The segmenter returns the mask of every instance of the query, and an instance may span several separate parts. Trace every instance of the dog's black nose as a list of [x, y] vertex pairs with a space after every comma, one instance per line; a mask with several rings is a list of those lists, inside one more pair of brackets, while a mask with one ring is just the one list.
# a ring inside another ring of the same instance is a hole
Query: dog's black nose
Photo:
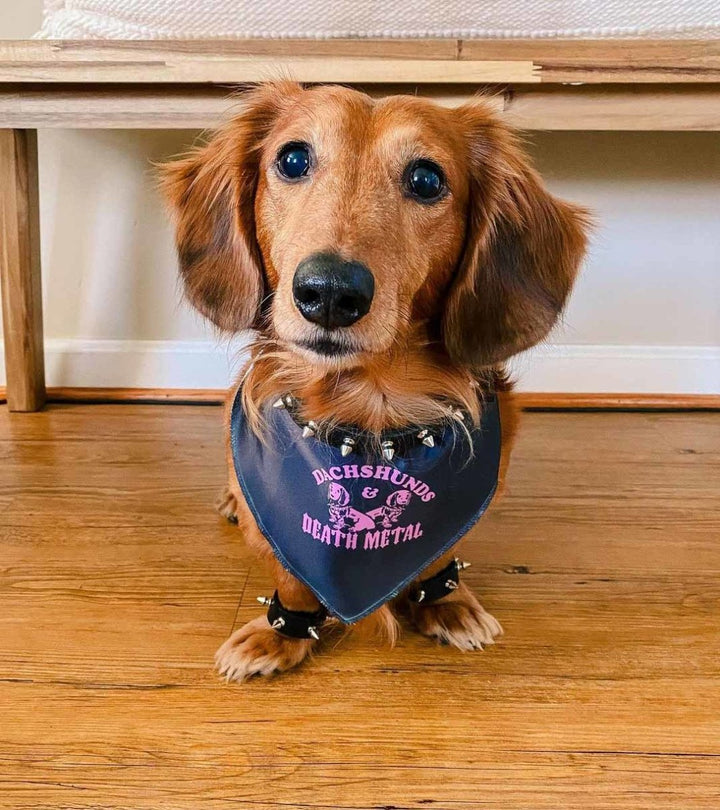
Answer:
[[370, 271], [361, 263], [344, 260], [335, 254], [327, 253], [319, 253], [306, 258], [297, 267], [293, 282], [293, 294], [296, 307], [306, 320], [329, 329], [350, 326], [369, 312], [374, 293], [374, 279]]

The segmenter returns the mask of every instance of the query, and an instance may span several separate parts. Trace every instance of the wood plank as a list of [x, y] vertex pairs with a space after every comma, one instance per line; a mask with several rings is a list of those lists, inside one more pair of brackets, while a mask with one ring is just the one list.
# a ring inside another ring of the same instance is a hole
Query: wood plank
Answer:
[[[96, 441], [105, 439], [118, 442], [155, 442], [161, 437], [178, 442], [183, 439], [203, 445], [212, 438], [218, 450], [222, 451], [222, 436], [223, 414], [221, 407], [201, 407], [179, 404], [168, 407], [147, 404], [127, 405], [100, 404], [90, 407], [72, 403], [50, 405], [41, 417], [33, 415], [21, 418], [0, 418], [0, 441], [70, 441], [77, 442], [88, 441], [89, 434]], [[6, 417], [4, 408], [0, 413]]]
[[0, 42], [0, 82], [19, 83], [96, 83], [107, 84], [150, 83], [159, 85], [185, 83], [200, 84], [224, 84], [267, 81], [276, 78], [288, 78], [304, 82], [350, 82], [449, 83], [466, 82], [477, 83], [540, 82], [540, 77], [530, 60], [492, 60], [458, 61], [454, 50], [444, 58], [415, 58], [387, 56], [379, 57], [371, 56], [359, 45], [354, 46], [352, 55], [313, 55], [299, 47], [290, 54], [249, 53], [240, 47], [233, 52], [226, 46], [219, 51], [199, 52], [186, 49], [182, 43], [175, 49], [166, 44], [159, 50], [154, 43], [137, 43], [129, 48], [120, 41], [108, 41], [78, 48], [75, 43], [31, 42]]
[[720, 82], [720, 40], [651, 40], [624, 39], [582, 40], [533, 39], [529, 40], [462, 40], [459, 58], [463, 60], [486, 59], [528, 59], [541, 68], [542, 83], [634, 84], [643, 83], [688, 84], [686, 83]]
[[169, 86], [164, 88], [117, 86], [110, 92], [96, 85], [66, 86], [0, 85], [0, 125], [12, 127], [103, 129], [132, 129], [136, 128], [163, 129], [205, 128], [215, 126], [238, 106], [233, 100], [231, 88], [207, 86], [195, 88]]
[[[663, 437], [676, 453], [701, 460], [706, 457], [715, 454], [720, 454], [720, 421], [709, 414], [701, 414], [689, 414], [680, 422], [676, 423], [670, 418], [671, 414], [653, 414], [650, 423]], [[704, 433], [702, 442], [696, 442], [696, 435], [699, 430]]]
[[[717, 452], [720, 441], [720, 416], [714, 411], [681, 413], [682, 419], [673, 413], [642, 413], [605, 411], [587, 412], [581, 410], [564, 414], [562, 435], [553, 436], [546, 431], [557, 415], [553, 412], [524, 414], [521, 423], [529, 419], [540, 428], [526, 436], [524, 442], [515, 449], [514, 457], [529, 458], [536, 464], [559, 458], [572, 462], [588, 460], [583, 447], [585, 430], [606, 432], [606, 443], [595, 452], [594, 461], [622, 464], [625, 471], [627, 464], [656, 464], [663, 460], [667, 464], [679, 462], [700, 462], [704, 455]], [[659, 426], [667, 418], [667, 424], [676, 425], [679, 435], [684, 437], [685, 443], [678, 439], [671, 446], [665, 441], [661, 441]], [[688, 430], [683, 432], [680, 426], [689, 425]]]
[[[188, 808], [209, 807], [364, 809], [478, 808], [631, 808], [637, 810], [712, 807], [718, 786], [717, 759], [707, 752], [678, 756], [665, 748], [649, 753], [614, 749], [538, 750], [522, 735], [547, 722], [549, 739], [560, 738], [560, 713], [551, 705], [518, 718], [518, 732], [503, 745], [491, 742], [503, 731], [511, 716], [471, 709], [470, 716], [479, 723], [474, 735], [459, 731], [455, 723], [422, 733], [426, 745], [416, 751], [403, 740], [422, 731], [421, 720], [410, 711], [384, 711], [380, 694], [357, 701], [367, 714], [362, 723], [368, 737], [358, 738], [351, 728], [339, 734], [332, 718], [345, 712], [341, 700], [331, 700], [322, 712], [323, 696], [307, 691], [308, 708], [293, 715], [281, 706], [287, 701], [281, 688], [268, 693], [263, 684], [255, 688], [252, 700], [239, 701], [228, 689], [182, 690], [106, 692], [84, 689], [85, 710], [76, 723], [55, 733], [62, 741], [62, 748], [44, 741], [48, 731], [40, 726], [47, 700], [59, 690], [19, 685], [14, 690], [18, 707], [36, 694], [40, 710], [30, 728], [41, 742], [29, 743], [12, 732], [6, 748], [11, 764], [3, 769], [7, 786], [0, 807], [109, 808]], [[443, 698], [423, 690], [419, 696], [441, 704], [455, 715], [469, 711], [459, 696]], [[590, 706], [577, 713], [573, 726], [584, 722], [601, 728], [611, 719], [601, 712], [593, 723]], [[239, 717], [238, 704], [255, 703], [254, 715], [264, 713], [267, 721]], [[166, 730], [168, 739], [133, 720], [137, 713]], [[96, 729], [106, 710], [106, 742]], [[638, 706], [630, 703], [623, 717], [627, 722]], [[484, 752], [476, 743], [479, 734], [486, 734]], [[15, 721], [25, 715], [15, 708], [9, 718]], [[610, 689], [607, 697], [619, 701], [622, 695]], [[664, 716], [672, 724], [671, 700]], [[403, 726], [391, 725], [395, 716]], [[69, 691], [69, 702], [79, 700]]]
[[69, 61], [83, 59], [137, 62], [172, 58], [213, 59], [248, 57], [321, 57], [430, 60], [454, 60], [460, 57], [461, 41], [453, 38], [385, 39], [334, 38], [330, 39], [256, 38], [243, 40], [234, 39], [190, 40], [56, 40], [0, 40], [0, 53], [4, 59], [12, 61], [51, 58], [58, 61]]
[[356, 636], [326, 644], [311, 664], [279, 678], [239, 686], [222, 683], [210, 668], [213, 651], [232, 629], [259, 614], [255, 596], [272, 587], [266, 571], [243, 545], [239, 532], [211, 511], [212, 490], [224, 481], [220, 407], [61, 404], [33, 414], [0, 413], [0, 807], [15, 810], [203, 810], [209, 808], [352, 810], [447, 808], [642, 810], [710, 810], [720, 792], [720, 640], [717, 628], [720, 516], [712, 488], [720, 478], [720, 423], [716, 413], [529, 413], [524, 416], [509, 478], [508, 493], [469, 535], [462, 555], [474, 561], [465, 579], [505, 625], [506, 634], [497, 646], [474, 656], [434, 645], [407, 629], [393, 651]]
[[[52, 87], [39, 85], [0, 87], [0, 126], [31, 126], [41, 128], [125, 128], [174, 129], [214, 127], [231, 115], [242, 111], [242, 94], [234, 93], [231, 87], [200, 86], [190, 87], [115, 86], [111, 92], [99, 85], [59, 85]], [[471, 99], [478, 88], [460, 85], [427, 86], [423, 84], [412, 89], [446, 106], [456, 106]], [[390, 83], [382, 86], [362, 85], [362, 89], [377, 97], [395, 93], [409, 92], [407, 86]], [[501, 113], [504, 107], [503, 95], [496, 95], [488, 101]]]
[[[226, 525], [221, 532], [208, 521], [205, 536], [213, 541], [206, 554], [197, 527], [117, 529], [117, 543], [97, 554], [97, 529], [58, 530], [50, 541], [42, 528], [21, 529], [19, 536], [28, 544], [22, 549], [5, 530], [0, 535], [9, 549], [8, 572], [0, 584], [5, 626], [10, 632], [0, 650], [0, 680], [12, 678], [48, 683], [61, 679], [77, 684], [150, 686], [159, 682], [192, 685], [209, 683], [212, 654], [232, 628], [259, 615], [255, 595], [267, 593], [271, 584]], [[520, 677], [533, 679], [535, 688], [553, 690], [570, 680], [587, 681], [678, 680], [692, 676], [716, 677], [718, 646], [711, 613], [718, 597], [718, 566], [699, 575], [683, 567], [626, 570], [618, 543], [613, 560], [617, 567], [592, 576], [588, 568], [573, 562], [554, 570], [533, 569], [524, 575], [485, 564], [467, 580], [495, 613], [502, 615], [507, 635], [492, 662], [477, 662], [478, 668], [490, 667], [495, 678], [512, 678], [514, 683], [486, 685], [509, 701]], [[470, 672], [479, 672], [463, 655], [434, 647], [406, 630], [398, 647], [391, 652], [355, 638], [328, 644], [311, 669], [346, 676], [365, 672], [369, 677], [388, 666], [409, 684], [429, 669], [470, 665]], [[563, 651], [562, 661], [538, 654], [538, 639]], [[648, 677], [645, 659], [659, 659], [663, 649], [667, 654]], [[55, 614], [74, 617], [72, 626], [58, 625]], [[666, 638], [662, 627], [673, 621], [673, 638]], [[637, 613], [636, 600], [648, 605], [647, 612]], [[51, 545], [62, 543], [56, 560]], [[163, 647], [162, 664], [156, 657], [157, 648]]]
[[519, 89], [508, 94], [504, 115], [509, 123], [521, 129], [538, 130], [647, 131], [720, 131], [720, 85], [707, 85], [654, 87], [650, 88], [639, 85], [631, 87], [616, 86], [606, 87], [542, 88], [537, 92]]
[[[216, 126], [228, 116], [241, 110], [241, 96], [231, 94], [231, 88], [214, 86], [186, 87], [116, 86], [110, 92], [98, 85], [59, 85], [52, 87], [40, 85], [0, 86], [0, 126], [23, 128], [204, 128]], [[487, 96], [489, 102], [514, 125], [529, 130], [605, 130], [628, 131], [654, 130], [671, 131], [717, 131], [720, 127], [720, 85], [688, 86], [587, 87], [519, 88]], [[417, 84], [412, 90], [446, 106], [456, 106], [476, 98], [478, 87], [464, 84], [435, 85]], [[408, 87], [392, 83], [382, 85], [357, 85], [376, 96], [407, 92]]]
[[[105, 41], [55, 42], [37, 41], [0, 43], [0, 68], [3, 76], [27, 76], [26, 67], [35, 64], [30, 70], [47, 81], [56, 81], [54, 66], [66, 63], [60, 70], [81, 70], [70, 66], [74, 62], [94, 63], [109, 81], [116, 71], [123, 73], [134, 63], [135, 75], [153, 75], [151, 81], [162, 81], [159, 76], [173, 72], [177, 65], [197, 65], [199, 73], [190, 81], [199, 81], [209, 63], [217, 63], [215, 67], [250, 58], [258, 64], [278, 65], [285, 59], [323, 63], [323, 80], [342, 81], [334, 71], [333, 62], [341, 66], [346, 59], [360, 60], [463, 61], [473, 71], [472, 63], [480, 61], [533, 63], [539, 66], [543, 83], [583, 82], [588, 83], [696, 83], [720, 81], [720, 46], [716, 40], [545, 40], [541, 39], [509, 40], [459, 40], [445, 39], [385, 40], [290, 40], [205, 41]], [[456, 81], [472, 81], [471, 73], [462, 74]]]
[[0, 129], [0, 285], [2, 293], [4, 344], [8, 408], [13, 411], [33, 411], [43, 407], [45, 396], [41, 276], [37, 152], [37, 134], [35, 130]]
[[229, 60], [206, 61], [189, 59], [170, 62], [128, 63], [51, 61], [0, 63], [0, 83], [26, 83], [175, 84], [232, 84], [264, 82], [286, 78], [299, 82], [318, 83], [384, 83], [393, 82], [409, 84], [424, 83], [534, 83], [540, 81], [540, 76], [531, 62], [509, 61], [481, 61], [467, 62], [432, 60], [377, 60], [353, 58], [327, 60], [319, 58], [276, 58], [266, 59], [251, 57]]

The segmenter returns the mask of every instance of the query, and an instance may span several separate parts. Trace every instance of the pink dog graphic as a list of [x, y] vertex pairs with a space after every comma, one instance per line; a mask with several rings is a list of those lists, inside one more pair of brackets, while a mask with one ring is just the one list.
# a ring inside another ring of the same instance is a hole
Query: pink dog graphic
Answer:
[[341, 485], [333, 481], [328, 488], [328, 507], [330, 523], [337, 529], [351, 529], [357, 532], [375, 528], [375, 523], [368, 515], [355, 509], [350, 504], [350, 493]]
[[379, 520], [381, 525], [385, 528], [390, 528], [398, 521], [405, 509], [409, 504], [412, 498], [412, 493], [407, 490], [399, 490], [390, 494], [386, 500], [386, 504], [375, 509], [369, 512], [368, 516], [376, 521]]

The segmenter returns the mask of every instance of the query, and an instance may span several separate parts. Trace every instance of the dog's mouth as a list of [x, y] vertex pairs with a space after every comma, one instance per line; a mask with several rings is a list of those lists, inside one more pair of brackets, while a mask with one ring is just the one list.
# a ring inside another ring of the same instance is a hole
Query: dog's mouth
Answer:
[[346, 358], [357, 353], [358, 349], [345, 341], [336, 339], [327, 335], [323, 335], [310, 339], [305, 339], [295, 344], [304, 350], [320, 356], [324, 358]]

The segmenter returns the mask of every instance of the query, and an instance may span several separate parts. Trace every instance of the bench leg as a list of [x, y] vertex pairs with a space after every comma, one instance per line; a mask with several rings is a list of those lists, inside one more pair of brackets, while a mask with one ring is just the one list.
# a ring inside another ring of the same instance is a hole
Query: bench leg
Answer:
[[44, 356], [40, 256], [37, 153], [37, 132], [33, 130], [0, 129], [0, 279], [2, 302], [7, 400], [10, 411], [35, 411], [41, 409], [45, 401]]

